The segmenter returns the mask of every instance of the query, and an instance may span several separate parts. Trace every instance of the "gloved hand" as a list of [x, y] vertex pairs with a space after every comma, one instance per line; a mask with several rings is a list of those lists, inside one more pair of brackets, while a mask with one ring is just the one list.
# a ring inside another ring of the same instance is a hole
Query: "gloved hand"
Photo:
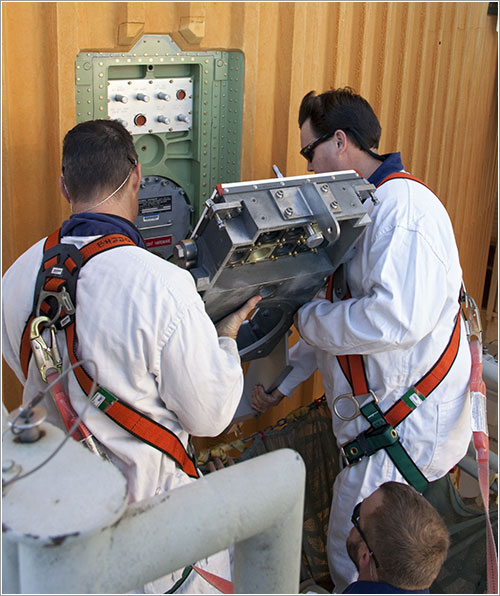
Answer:
[[255, 385], [252, 391], [252, 407], [257, 411], [262, 413], [266, 411], [271, 407], [275, 406], [286, 396], [277, 389], [276, 389], [270, 393], [266, 393], [262, 385]]
[[217, 333], [219, 337], [229, 337], [236, 340], [237, 335], [240, 327], [250, 313], [256, 306], [258, 302], [263, 298], [259, 295], [257, 295], [249, 299], [241, 308], [227, 316], [216, 324]]

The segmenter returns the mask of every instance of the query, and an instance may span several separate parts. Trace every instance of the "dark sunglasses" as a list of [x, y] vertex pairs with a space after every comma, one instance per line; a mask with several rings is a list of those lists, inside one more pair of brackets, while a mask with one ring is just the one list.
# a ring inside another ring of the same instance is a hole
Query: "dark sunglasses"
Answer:
[[315, 139], [310, 143], [300, 150], [300, 154], [309, 162], [312, 162], [314, 155], [314, 150], [318, 145], [332, 137], [336, 133], [326, 133], [320, 136]]
[[372, 550], [369, 545], [363, 532], [360, 527], [359, 521], [360, 515], [360, 510], [362, 503], [362, 501], [355, 506], [351, 519], [352, 523], [359, 533], [362, 539], [365, 543], [369, 551], [371, 557], [372, 557], [376, 567], [379, 567], [377, 560]]

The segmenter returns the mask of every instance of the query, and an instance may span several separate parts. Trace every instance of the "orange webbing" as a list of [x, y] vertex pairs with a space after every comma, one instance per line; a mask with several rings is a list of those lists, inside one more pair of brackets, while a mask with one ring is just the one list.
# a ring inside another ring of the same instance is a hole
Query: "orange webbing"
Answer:
[[412, 409], [401, 399], [400, 399], [383, 415], [390, 426], [395, 427], [411, 413]]
[[415, 385], [415, 389], [425, 396], [429, 395], [440, 383], [449, 371], [457, 355], [460, 341], [460, 313], [456, 320], [453, 332], [448, 344], [439, 359], [429, 372]]
[[118, 246], [126, 246], [124, 245], [136, 246], [134, 242], [128, 237], [118, 234], [111, 234], [95, 240], [84, 246], [80, 250], [84, 258], [84, 264], [95, 255]]
[[404, 172], [396, 172], [389, 175], [380, 182], [377, 186], [377, 189], [386, 182], [395, 179], [409, 179], [419, 183], [425, 186], [429, 190], [435, 194], [433, 190], [427, 185], [419, 179], [412, 175]]
[[198, 473], [193, 462], [188, 456], [183, 445], [176, 435], [164, 427], [145, 417], [130, 407], [116, 400], [112, 405], [105, 409], [105, 413], [118, 424], [137, 437], [169, 455], [178, 463], [186, 474], [193, 477], [198, 477]]

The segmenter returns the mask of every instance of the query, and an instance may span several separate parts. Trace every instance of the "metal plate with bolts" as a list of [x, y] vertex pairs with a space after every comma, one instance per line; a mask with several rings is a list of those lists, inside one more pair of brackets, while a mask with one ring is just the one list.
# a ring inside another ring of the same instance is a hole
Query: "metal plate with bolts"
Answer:
[[[252, 317], [241, 326], [237, 341], [242, 361], [268, 356], [292, 324], [294, 314], [302, 305], [311, 300], [329, 276], [343, 261], [360, 238], [370, 220], [363, 203], [369, 196], [374, 200], [374, 188], [353, 171], [342, 172], [219, 185], [209, 201], [190, 238], [177, 244], [174, 251], [178, 264], [191, 271], [211, 319], [216, 322], [239, 307], [251, 297], [259, 293], [263, 298]], [[279, 200], [287, 200], [297, 211], [292, 218], [287, 217], [284, 209], [276, 208]], [[281, 190], [284, 196], [278, 199], [275, 194]]]

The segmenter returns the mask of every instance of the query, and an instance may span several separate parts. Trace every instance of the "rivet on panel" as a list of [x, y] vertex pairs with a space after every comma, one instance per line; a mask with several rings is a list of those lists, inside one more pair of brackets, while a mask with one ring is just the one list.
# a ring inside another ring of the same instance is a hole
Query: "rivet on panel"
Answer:
[[80, 77], [77, 77], [76, 80], [79, 81], [80, 81]]
[[99, 73], [99, 78], [101, 78], [105, 75], [103, 73]]
[[99, 108], [100, 111], [103, 111], [104, 109], [101, 105]]

